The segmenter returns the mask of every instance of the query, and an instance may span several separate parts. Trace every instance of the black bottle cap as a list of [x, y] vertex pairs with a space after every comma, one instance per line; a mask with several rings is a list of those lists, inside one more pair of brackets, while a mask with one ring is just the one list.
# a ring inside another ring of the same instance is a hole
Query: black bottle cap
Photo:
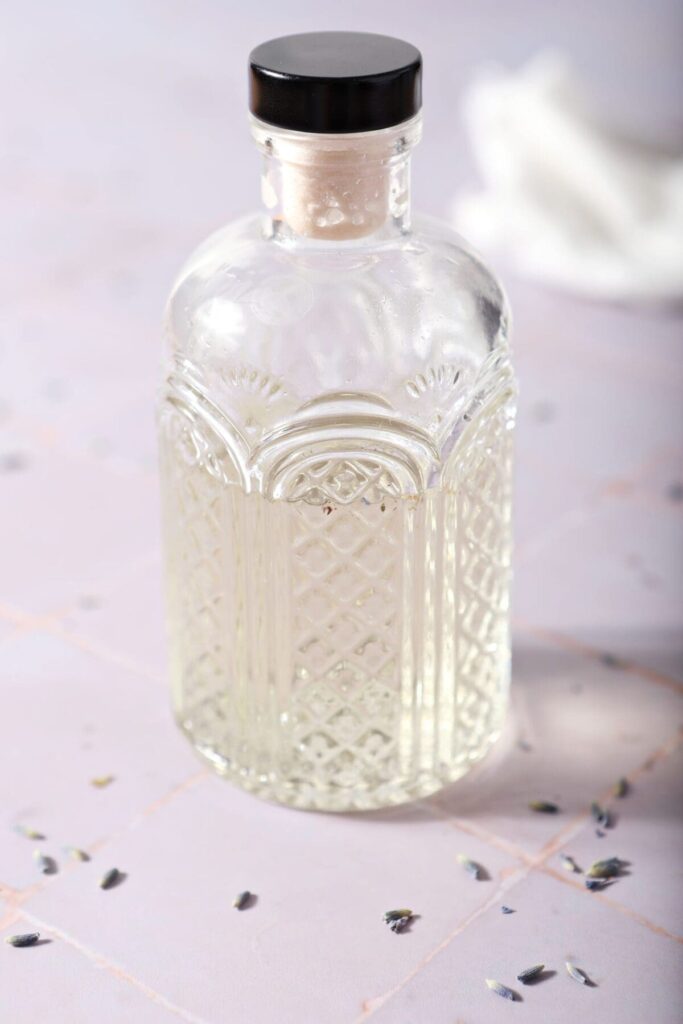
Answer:
[[414, 116], [421, 108], [421, 54], [414, 46], [401, 40], [377, 34], [349, 32], [316, 32], [280, 37], [257, 46], [250, 55], [249, 87], [251, 112], [260, 120], [279, 127], [310, 133], [347, 133], [377, 130], [393, 126]]

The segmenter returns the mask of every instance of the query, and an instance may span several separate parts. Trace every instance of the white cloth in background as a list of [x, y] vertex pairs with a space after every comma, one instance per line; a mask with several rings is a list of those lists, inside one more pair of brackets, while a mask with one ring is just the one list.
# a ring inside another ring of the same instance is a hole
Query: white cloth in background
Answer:
[[543, 53], [517, 72], [492, 72], [474, 81], [464, 96], [464, 117], [484, 189], [457, 195], [452, 212], [457, 229], [483, 251], [502, 251], [522, 273], [592, 297], [640, 300], [674, 300], [683, 296], [683, 161], [634, 142], [624, 141], [595, 121], [569, 65], [561, 55]]

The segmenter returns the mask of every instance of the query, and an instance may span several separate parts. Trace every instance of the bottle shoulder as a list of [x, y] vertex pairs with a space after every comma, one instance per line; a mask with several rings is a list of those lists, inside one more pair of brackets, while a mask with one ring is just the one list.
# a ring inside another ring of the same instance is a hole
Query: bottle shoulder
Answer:
[[[404, 300], [406, 290], [421, 299], [420, 307], [428, 313], [442, 298], [463, 300], [467, 296], [485, 306], [484, 315], [492, 321], [509, 321], [506, 297], [499, 280], [473, 248], [447, 222], [421, 215], [415, 218], [410, 231], [391, 233], [334, 247], [328, 242], [279, 241], [265, 233], [263, 216], [251, 214], [230, 222], [212, 234], [193, 251], [179, 272], [170, 295], [169, 309], [172, 316], [179, 305], [194, 313], [206, 300], [207, 295], [223, 295], [233, 291], [238, 280], [247, 290], [239, 289], [243, 296], [243, 304], [254, 299], [249, 288], [257, 288], [259, 295], [270, 288], [277, 293], [283, 275], [303, 281], [338, 306], [354, 301], [358, 293], [367, 290], [368, 281], [382, 287], [385, 301], [389, 304]], [[461, 311], [455, 306], [450, 306], [451, 319], [457, 322]]]
[[196, 249], [178, 275], [167, 309], [172, 366], [178, 367], [231, 418], [257, 436], [276, 429], [320, 402], [340, 413], [349, 402], [377, 403], [385, 412], [434, 436], [448, 430], [482, 387], [503, 372], [508, 377], [508, 307], [500, 283], [468, 245], [446, 224], [427, 218], [416, 218], [412, 230], [335, 247], [319, 243], [291, 244], [265, 237], [258, 214], [226, 225]]

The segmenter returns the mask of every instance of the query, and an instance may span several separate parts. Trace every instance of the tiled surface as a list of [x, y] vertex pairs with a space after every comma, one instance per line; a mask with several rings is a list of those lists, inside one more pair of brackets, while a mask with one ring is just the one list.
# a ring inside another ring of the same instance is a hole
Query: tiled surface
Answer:
[[[226, 994], [223, 985], [210, 981], [220, 961], [241, 981], [231, 986], [230, 1001], [234, 1020], [269, 1021], [275, 1004], [279, 1021], [352, 1021], [358, 1010], [359, 996], [376, 986], [391, 989], [460, 923], [492, 899], [519, 865], [513, 857], [466, 836], [457, 836], [449, 824], [423, 811], [395, 811], [372, 821], [296, 813], [257, 802], [212, 777], [192, 787], [149, 818], [142, 843], [135, 829], [119, 837], [97, 858], [125, 869], [130, 877], [120, 889], [103, 894], [94, 885], [101, 868], [92, 863], [57, 886], [48, 886], [30, 903], [37, 916], [48, 921], [58, 916], [63, 928], [205, 1020], [221, 1021]], [[395, 936], [381, 922], [386, 907], [404, 903], [421, 911], [409, 934]], [[491, 881], [472, 882], [455, 860], [461, 847], [488, 866]], [[230, 907], [235, 893], [247, 887], [259, 897], [253, 909], [239, 913]], [[202, 967], [187, 959], [187, 950], [202, 951]], [[155, 869], [149, 855], [156, 849], [164, 863]], [[100, 912], [104, 900], [116, 906], [116, 914]]]
[[[173, 726], [165, 697], [153, 683], [109, 659], [95, 655], [42, 630], [22, 634], [2, 647], [3, 699], [3, 771], [0, 775], [0, 804], [4, 828], [9, 834], [4, 843], [0, 882], [19, 890], [43, 881], [31, 859], [33, 845], [62, 861], [62, 846], [72, 845], [91, 849], [129, 825], [201, 768]], [[46, 842], [36, 844], [10, 831], [17, 824], [34, 827], [47, 834]], [[116, 781], [100, 790], [90, 780], [112, 774]]]
[[[514, 1018], [556, 1024], [671, 1024], [683, 1016], [679, 979], [683, 911], [680, 724], [683, 720], [683, 496], [681, 318], [673, 313], [581, 304], [509, 279], [522, 390], [518, 439], [514, 707], [504, 740], [471, 779], [416, 807], [351, 819], [300, 814], [260, 803], [207, 774], [173, 727], [167, 707], [159, 574], [158, 507], [152, 414], [161, 344], [159, 318], [171, 276], [189, 248], [213, 226], [253, 204], [259, 163], [244, 129], [244, 53], [265, 33], [348, 26], [351, 15], [328, 2], [280, 6], [265, 0], [251, 18], [220, 5], [117, 4], [110, 8], [74, 1], [4, 5], [1, 79], [11, 100], [0, 163], [3, 273], [0, 288], [0, 695], [2, 701], [0, 761], [0, 926], [3, 935], [38, 928], [50, 942], [24, 951], [0, 944], [0, 1019], [16, 1022], [248, 1024], [484, 1024]], [[672, 2], [509, 6], [432, 4], [434, 17], [380, 0], [351, 10], [355, 26], [414, 37], [427, 56], [428, 121], [415, 169], [416, 204], [442, 215], [467, 160], [451, 99], [475, 63], [486, 56], [517, 60], [547, 41], [570, 48], [606, 103], [665, 140], [673, 134], [683, 64], [672, 44], [681, 14]], [[628, 859], [629, 871], [602, 894], [589, 893], [560, 866], [564, 850], [584, 866], [603, 853]], [[587, 810], [624, 773], [633, 783], [606, 838], [597, 838]], [[407, 934], [394, 936], [381, 924], [382, 911], [403, 902], [421, 914]], [[538, 960], [557, 972], [529, 990], [515, 984], [515, 973]], [[523, 1001], [514, 1007], [485, 990], [486, 976], [519, 988]], [[59, 861], [56, 875], [40, 876], [31, 857], [36, 844]], [[475, 883], [456, 863], [461, 852], [484, 864], [490, 877]], [[127, 874], [121, 886], [103, 893], [96, 881], [113, 864]], [[597, 986], [582, 989], [563, 972], [571, 955]], [[534, 797], [558, 801], [558, 816], [534, 816], [526, 806]], [[245, 886], [259, 893], [255, 906], [239, 914], [229, 904]], [[86, 865], [65, 859], [63, 845], [83, 845], [92, 856]], [[11, 831], [17, 822], [45, 831], [39, 845]], [[112, 773], [112, 785], [96, 790], [90, 779]]]
[[113, 586], [125, 566], [147, 555], [157, 544], [159, 518], [156, 481], [148, 476], [112, 472], [94, 460], [85, 461], [47, 449], [40, 452], [23, 470], [2, 474], [2, 513], [6, 541], [3, 553], [3, 602], [30, 613], [43, 614], [69, 607], [96, 587]]
[[[653, 751], [667, 745], [683, 722], [683, 697], [673, 689], [658, 687], [634, 673], [616, 670], [584, 655], [531, 643], [519, 632], [513, 666], [513, 706], [518, 742], [502, 755], [490, 759], [469, 777], [433, 799], [433, 803], [463, 827], [486, 830], [532, 857], [586, 814], [592, 800], [601, 798], [618, 778], [638, 771]], [[560, 809], [558, 814], [529, 814], [528, 803], [537, 799], [555, 802]], [[629, 814], [628, 802], [624, 802], [624, 814]]]
[[[131, 983], [116, 967], [86, 952], [60, 935], [43, 928], [41, 945], [28, 949], [17, 949], [4, 944], [5, 937], [20, 931], [35, 931], [35, 922], [19, 915], [11, 926], [0, 930], [0, 970], [4, 981], [0, 995], [0, 1017], [16, 1024], [34, 1024], [38, 1022], [60, 1020], [74, 1024], [120, 1024], [124, 1021], [144, 1021], [148, 1024], [173, 1024], [181, 1018], [169, 1002]], [[41, 977], [38, 984], [36, 980], [37, 971]]]
[[[616, 856], [629, 860], [630, 866], [626, 875], [612, 884], [606, 892], [608, 898], [636, 914], [650, 919], [670, 934], [680, 934], [683, 891], [683, 861], [680, 856], [672, 859], [671, 851], [681, 851], [683, 844], [683, 802], [680, 782], [683, 777], [683, 750], [679, 747], [673, 750], [665, 748], [661, 762], [656, 758], [646, 761], [642, 770], [636, 775], [628, 800], [610, 800], [609, 805], [614, 818], [614, 827], [607, 829], [605, 837], [598, 837], [592, 823], [586, 824], [571, 842], [566, 851], [584, 868], [598, 858]], [[548, 866], [558, 869], [557, 863], [549, 859]]]
[[122, 659], [136, 669], [158, 680], [161, 686], [165, 683], [167, 654], [162, 595], [162, 575], [161, 554], [156, 552], [149, 557], [129, 566], [106, 591], [106, 596], [96, 592], [83, 594], [79, 602], [60, 619], [59, 626], [72, 640], [107, 656]]
[[[678, 1024], [681, 1006], [675, 1000], [680, 972], [680, 946], [623, 915], [617, 915], [598, 898], [547, 878], [534, 875], [524, 880], [510, 895], [517, 913], [503, 917], [495, 906], [460, 931], [412, 977], [407, 977], [398, 991], [377, 996], [375, 1013], [358, 1016], [358, 1023], [369, 1018], [375, 1024], [406, 1024], [415, 1019], [435, 1024], [494, 1024], [514, 1018], [539, 1024], [575, 1024], [580, 1021], [638, 1024], [656, 1020], [658, 1024]], [[520, 997], [519, 1005], [510, 1004], [485, 988], [484, 978], [496, 979], [514, 990]], [[547, 976], [536, 984], [524, 986], [515, 980], [519, 972], [537, 963], [545, 964]], [[594, 985], [582, 986], [569, 977], [564, 966], [568, 959], [585, 971]], [[654, 993], [668, 992], [674, 999], [656, 998]], [[643, 979], [643, 964], [647, 964], [647, 977]]]

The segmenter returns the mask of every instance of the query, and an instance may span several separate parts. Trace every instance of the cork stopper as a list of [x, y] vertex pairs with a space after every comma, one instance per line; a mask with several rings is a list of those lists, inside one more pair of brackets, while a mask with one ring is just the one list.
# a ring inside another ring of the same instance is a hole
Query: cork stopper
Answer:
[[297, 235], [310, 238], [342, 241], [364, 237], [375, 232], [390, 218], [403, 218], [407, 214], [409, 203], [409, 150], [420, 134], [420, 117], [388, 130], [351, 135], [319, 135], [275, 130], [257, 121], [253, 121], [253, 131], [266, 156], [262, 181], [262, 193], [265, 204], [273, 213], [273, 218]]

